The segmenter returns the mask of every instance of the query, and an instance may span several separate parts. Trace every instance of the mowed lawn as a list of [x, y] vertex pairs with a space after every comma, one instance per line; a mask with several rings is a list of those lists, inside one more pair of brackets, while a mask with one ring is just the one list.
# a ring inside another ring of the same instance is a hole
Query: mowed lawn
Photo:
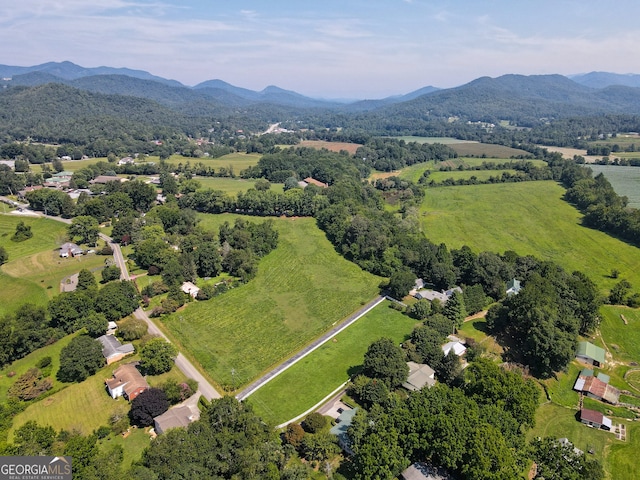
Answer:
[[[57, 293], [59, 289], [57, 284], [66, 273], [59, 273], [53, 266], [59, 245], [65, 241], [66, 225], [60, 222], [47, 219], [13, 215], [0, 215], [0, 246], [5, 248], [9, 256], [9, 261], [0, 268], [0, 316], [13, 311], [20, 305], [27, 302], [44, 306], [52, 294]], [[11, 237], [14, 233], [17, 225], [21, 220], [32, 229], [33, 237], [22, 242], [11, 242]], [[52, 259], [46, 266], [44, 277], [40, 278], [29, 277], [29, 274], [39, 275], [43, 273], [42, 269], [33, 270], [33, 259], [41, 256]], [[76, 273], [79, 269], [70, 273]], [[51, 285], [51, 289], [46, 288]]]
[[[253, 153], [250, 154], [237, 152], [229, 154], [216, 158], [205, 157], [195, 158], [185, 157], [178, 155], [173, 155], [166, 161], [168, 163], [176, 165], [180, 163], [185, 164], [188, 162], [192, 165], [201, 163], [207, 166], [210, 166], [217, 170], [219, 168], [232, 168], [235, 175], [239, 175], [241, 171], [249, 167], [257, 164], [262, 155]], [[149, 157], [149, 160], [153, 161], [157, 161], [157, 157]]]
[[531, 182], [432, 188], [427, 191], [421, 210], [421, 225], [426, 236], [435, 243], [444, 242], [450, 248], [459, 248], [466, 244], [476, 252], [487, 251], [502, 253], [507, 250], [512, 250], [521, 255], [531, 254], [543, 260], [553, 260], [569, 271], [580, 270], [587, 274], [603, 291], [607, 291], [619, 280], [610, 278], [611, 269], [618, 269], [620, 277], [628, 279], [634, 286], [640, 286], [640, 250], [599, 231], [580, 226], [581, 213], [562, 199], [565, 190], [553, 181]]
[[[376, 296], [381, 279], [363, 271], [357, 266], [339, 256], [311, 218], [273, 219], [280, 235], [278, 248], [260, 261], [257, 276], [248, 283], [206, 302], [197, 302], [161, 320], [187, 351], [191, 353], [215, 381], [225, 388], [241, 387], [303, 346]], [[210, 228], [221, 218], [233, 222], [234, 216], [216, 216], [216, 221], [202, 222]], [[263, 220], [249, 217], [248, 220], [257, 222]]]
[[356, 368], [361, 366], [368, 347], [371, 343], [383, 337], [389, 337], [399, 344], [407, 339], [417, 322], [409, 317], [389, 307], [389, 302], [383, 302], [346, 329], [252, 394], [248, 400], [262, 418], [276, 425], [292, 419], [313, 407], [347, 380]]
[[[254, 188], [256, 180], [252, 179], [229, 178], [223, 177], [194, 177], [194, 179], [201, 183], [201, 189], [208, 189], [219, 190], [231, 195], [235, 195], [240, 192], [245, 192], [251, 188]], [[270, 189], [278, 193], [283, 193], [283, 184], [272, 184]]]

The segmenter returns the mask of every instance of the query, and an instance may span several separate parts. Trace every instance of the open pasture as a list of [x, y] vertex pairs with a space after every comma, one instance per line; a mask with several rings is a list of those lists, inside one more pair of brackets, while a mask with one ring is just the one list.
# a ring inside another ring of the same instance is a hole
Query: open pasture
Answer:
[[493, 158], [509, 158], [513, 156], [530, 155], [530, 153], [522, 150], [495, 144], [487, 144], [475, 142], [470, 142], [466, 143], [456, 143], [449, 145], [449, 146], [458, 153], [459, 156], [471, 156]]
[[[635, 208], [640, 208], [640, 167], [591, 164], [587, 166], [593, 171], [593, 177], [602, 173], [611, 184], [617, 194], [621, 196], [627, 196], [629, 200], [629, 206]], [[636, 157], [640, 156], [640, 153], [635, 152]]]
[[[284, 359], [370, 300], [377, 294], [380, 278], [367, 273], [338, 255], [311, 218], [281, 218], [274, 220], [280, 236], [278, 248], [261, 260], [256, 278], [222, 295], [208, 301], [189, 304], [187, 308], [161, 320], [170, 333], [191, 353], [214, 380], [226, 388], [235, 389], [245, 384]], [[216, 231], [220, 221], [226, 220], [232, 223], [236, 215], [201, 215], [200, 218], [214, 217], [201, 223], [205, 228]], [[256, 218], [244, 217], [253, 222], [264, 221]]]
[[516, 170], [464, 170], [462, 171], [454, 170], [452, 171], [434, 171], [428, 176], [428, 181], [432, 180], [437, 183], [440, 183], [448, 179], [458, 180], [461, 179], [470, 179], [474, 176], [480, 182], [488, 180], [492, 177], [500, 177], [504, 171], [514, 175]]
[[[347, 151], [349, 154], [354, 155], [359, 147], [363, 146], [360, 144], [345, 142], [333, 142], [317, 140], [304, 140], [297, 146], [304, 147], [309, 147], [319, 149], [323, 148], [333, 152]], [[287, 148], [290, 146], [283, 146], [283, 148]]]
[[417, 322], [409, 317], [389, 307], [390, 302], [383, 302], [346, 329], [252, 394], [248, 400], [262, 418], [276, 425], [287, 421], [311, 408], [346, 381], [363, 362], [364, 355], [372, 342], [384, 337], [393, 339], [398, 344], [407, 339]]
[[[0, 246], [4, 247], [9, 255], [10, 262], [47, 249], [53, 250], [66, 241], [67, 226], [60, 222], [48, 219], [29, 216], [10, 215], [0, 215]], [[22, 242], [15, 242], [10, 239], [14, 233], [19, 222], [24, 222], [26, 226], [30, 226], [33, 237]]]
[[[169, 164], [179, 165], [180, 163], [185, 164], [188, 162], [192, 165], [199, 163], [209, 166], [215, 169], [224, 168], [232, 168], [235, 175], [239, 175], [241, 171], [249, 167], [257, 164], [262, 155], [254, 153], [249, 154], [238, 152], [225, 155], [217, 158], [205, 157], [195, 158], [178, 155], [172, 155], [166, 162]], [[149, 157], [150, 160], [154, 160], [154, 157]]]
[[602, 321], [601, 319], [600, 330], [605, 340], [610, 351], [619, 361], [640, 363], [640, 309], [631, 309], [627, 307], [605, 305], [600, 310]]
[[[245, 180], [247, 179], [218, 177], [194, 177], [194, 179], [201, 183], [201, 189], [208, 189], [219, 190], [231, 195], [235, 195], [240, 192], [245, 192], [249, 189], [254, 187], [255, 179]], [[279, 193], [283, 193], [284, 184], [272, 184], [270, 189], [275, 192]]]
[[401, 140], [403, 140], [408, 143], [412, 142], [433, 144], [438, 143], [448, 145], [468, 143], [478, 143], [474, 141], [462, 140], [451, 137], [431, 137], [409, 136], [399, 136], [397, 137], [392, 137]]
[[603, 292], [608, 290], [618, 281], [610, 277], [611, 270], [616, 269], [634, 285], [640, 285], [640, 250], [599, 231], [583, 227], [580, 223], [581, 213], [563, 200], [564, 189], [552, 181], [433, 188], [428, 190], [421, 209], [421, 226], [427, 237], [435, 243], [444, 242], [450, 249], [467, 245], [477, 252], [483, 251], [502, 252], [512, 250], [521, 255], [530, 254], [544, 260], [553, 260], [569, 271], [580, 270], [587, 274]]

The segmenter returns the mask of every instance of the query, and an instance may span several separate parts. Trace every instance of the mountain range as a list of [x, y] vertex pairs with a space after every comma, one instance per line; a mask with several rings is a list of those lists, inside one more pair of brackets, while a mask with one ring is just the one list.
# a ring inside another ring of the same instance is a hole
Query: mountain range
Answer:
[[[427, 120], [458, 118], [467, 121], [497, 122], [505, 120], [521, 126], [531, 126], [553, 119], [588, 115], [619, 114], [640, 115], [640, 75], [595, 72], [568, 77], [560, 75], [504, 75], [496, 78], [482, 77], [461, 86], [445, 89], [428, 86], [407, 94], [378, 99], [343, 102], [312, 98], [274, 86], [257, 91], [238, 87], [218, 79], [206, 81], [192, 87], [139, 70], [106, 67], [86, 68], [67, 62], [50, 62], [30, 67], [0, 65], [0, 104], [6, 109], [15, 109], [23, 102], [27, 102], [43, 116], [47, 115], [46, 105], [51, 103], [51, 98], [72, 101], [75, 92], [86, 92], [80, 96], [83, 105], [99, 105], [104, 115], [111, 115], [109, 105], [119, 105], [112, 115], [122, 116], [121, 106], [127, 104], [126, 98], [135, 97], [137, 108], [169, 115], [171, 111], [184, 118], [238, 116], [272, 122], [287, 118], [311, 118], [322, 123], [322, 119], [333, 118], [328, 124], [335, 124], [335, 119], [354, 125], [372, 122], [389, 131], [404, 130]], [[58, 85], [58, 90], [37, 88], [46, 85]]]

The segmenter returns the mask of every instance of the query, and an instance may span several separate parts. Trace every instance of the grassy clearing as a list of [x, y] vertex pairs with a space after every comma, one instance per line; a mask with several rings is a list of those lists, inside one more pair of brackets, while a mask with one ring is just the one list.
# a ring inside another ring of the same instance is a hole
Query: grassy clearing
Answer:
[[[636, 362], [640, 363], [640, 310], [614, 306], [604, 306], [600, 309], [602, 318], [600, 328], [602, 335], [606, 340], [608, 348], [617, 360], [627, 362]], [[628, 324], [623, 323], [621, 315], [627, 320]]]
[[[67, 226], [63, 223], [48, 219], [31, 217], [23, 217], [12, 215], [0, 215], [0, 245], [6, 249], [9, 255], [9, 260], [12, 261], [25, 257], [44, 250], [53, 250], [66, 241]], [[22, 221], [25, 225], [30, 226], [34, 237], [22, 242], [15, 242], [11, 241], [11, 237], [15, 232], [17, 224]]]
[[[343, 150], [348, 152], [352, 155], [354, 155], [359, 147], [363, 145], [359, 144], [342, 142], [332, 142], [316, 140], [305, 140], [298, 145], [301, 147], [309, 147], [319, 149], [323, 148], [335, 152], [339, 152]], [[287, 146], [282, 148], [287, 148]]]
[[[280, 234], [279, 247], [260, 261], [258, 276], [248, 283], [209, 301], [190, 304], [186, 309], [163, 319], [163, 323], [187, 351], [191, 352], [206, 371], [221, 385], [240, 387], [306, 344], [336, 322], [344, 318], [375, 296], [380, 279], [363, 271], [355, 265], [339, 256], [311, 218], [275, 219], [275, 225]], [[233, 221], [233, 215], [203, 216], [199, 218], [215, 217], [202, 221], [206, 228], [215, 230], [215, 225], [224, 220]]]
[[31, 405], [25, 410], [16, 416], [13, 423], [13, 431], [28, 421], [32, 420], [36, 421], [41, 425], [49, 425], [56, 429], [78, 430], [86, 435], [102, 425], [108, 425], [109, 415], [118, 408], [128, 409], [128, 403], [122, 398], [112, 399], [107, 392], [104, 383], [105, 379], [110, 377], [117, 366], [113, 364], [100, 369], [95, 375], [80, 383], [69, 385], [62, 390]]
[[542, 259], [555, 261], [569, 271], [578, 270], [585, 272], [603, 291], [607, 291], [618, 281], [610, 278], [611, 269], [616, 269], [634, 285], [640, 285], [640, 250], [599, 231], [580, 226], [581, 213], [561, 199], [565, 190], [552, 181], [502, 184], [452, 187], [429, 189], [422, 206], [422, 228], [428, 238], [435, 243], [444, 242], [450, 248], [459, 248], [466, 244], [476, 251], [503, 252], [510, 249], [521, 255], [530, 254]]
[[[59, 368], [60, 360], [59, 362], [60, 352], [71, 340], [76, 334], [66, 336], [55, 343], [36, 350], [25, 357], [6, 366], [0, 371], [0, 399], [6, 399], [7, 391], [15, 381], [30, 368], [34, 367], [38, 361], [47, 356], [51, 357], [51, 374], [49, 375], [54, 381], [54, 390], [57, 390], [66, 385], [54, 379]], [[16, 372], [12, 378], [8, 376], [8, 372]]]
[[347, 380], [362, 363], [364, 355], [369, 345], [374, 341], [382, 337], [392, 338], [397, 344], [407, 339], [417, 322], [405, 315], [389, 307], [389, 302], [384, 302], [345, 330], [291, 367], [250, 396], [249, 400], [261, 417], [274, 424], [278, 424], [288, 421], [312, 407]]
[[[86, 257], [71, 259], [59, 259], [57, 248], [65, 241], [66, 224], [43, 218], [21, 217], [9, 215], [0, 215], [0, 243], [8, 252], [10, 261], [2, 266], [0, 272], [0, 315], [11, 312], [20, 304], [27, 302], [39, 305], [45, 305], [48, 299], [59, 292], [59, 283], [63, 277], [77, 272], [82, 268], [94, 268], [96, 261]], [[33, 238], [17, 243], [10, 240], [20, 220], [32, 228]]]
[[[201, 163], [205, 165], [213, 167], [214, 169], [223, 167], [226, 168], [232, 168], [234, 173], [237, 175], [243, 170], [249, 167], [257, 164], [262, 155], [253, 153], [249, 154], [237, 152], [229, 154], [216, 158], [205, 157], [197, 158], [184, 157], [180, 155], [172, 155], [167, 161], [167, 163], [176, 165], [180, 163], [185, 164], [188, 162], [192, 164]], [[149, 160], [156, 161], [157, 157], [149, 157]]]
[[455, 180], [464, 179], [469, 179], [472, 177], [476, 177], [478, 181], [485, 181], [492, 177], [500, 177], [504, 171], [511, 174], [516, 174], [516, 170], [502, 170], [498, 171], [494, 170], [466, 170], [462, 171], [434, 171], [430, 174], [428, 179], [429, 181], [433, 180], [437, 183], [443, 182], [445, 180], [452, 178]]
[[[240, 192], [245, 192], [249, 189], [254, 187], [255, 180], [251, 180], [216, 177], [194, 177], [194, 179], [201, 183], [203, 189], [210, 189], [219, 190], [229, 194], [234, 195]], [[278, 193], [283, 193], [284, 184], [271, 184], [271, 190]]]
[[[108, 425], [109, 416], [118, 410], [129, 411], [129, 403], [123, 398], [112, 399], [108, 393], [104, 383], [106, 379], [111, 377], [113, 372], [120, 364], [132, 361], [138, 357], [128, 357], [125, 361], [106, 366], [91, 377], [80, 383], [69, 384], [61, 390], [31, 405], [15, 417], [12, 432], [28, 421], [35, 420], [41, 425], [50, 425], [55, 429], [77, 430], [86, 435], [102, 425]], [[181, 382], [185, 380], [184, 376], [176, 367], [169, 372], [159, 376], [147, 377], [149, 384], [154, 387], [170, 378]]]
[[594, 450], [594, 457], [602, 461], [606, 455], [606, 449], [614, 443], [623, 443], [615, 439], [614, 434], [601, 430], [596, 430], [580, 423], [577, 419], [577, 408], [570, 408], [557, 405], [553, 403], [545, 403], [539, 407], [536, 413], [536, 425], [527, 435], [528, 440], [538, 437], [550, 436], [556, 438], [566, 437], [578, 448], [586, 452]]
[[450, 145], [451, 148], [457, 152], [459, 156], [469, 156], [493, 158], [496, 159], [530, 155], [530, 153], [523, 150], [494, 144], [486, 144], [474, 142], [468, 142], [466, 143], [455, 143]]
[[[65, 277], [76, 273], [84, 268], [90, 270], [101, 268], [107, 257], [99, 255], [88, 255], [72, 258], [60, 258], [57, 250], [45, 250], [27, 257], [9, 262], [2, 267], [4, 273], [10, 276], [26, 282], [30, 282], [45, 291], [49, 299], [59, 293], [60, 281]], [[18, 303], [23, 303], [25, 299], [21, 298]]]
[[[588, 165], [592, 170], [594, 176], [600, 173], [604, 175], [611, 184], [618, 195], [627, 196], [629, 200], [629, 206], [635, 208], [640, 208], [640, 167], [605, 165]], [[640, 156], [636, 151], [635, 155]]]
[[477, 142], [465, 140], [462, 140], [450, 137], [430, 137], [408, 136], [401, 136], [397, 137], [393, 137], [406, 142], [427, 143], [432, 144], [437, 143], [449, 145], [457, 144], [472, 143], [477, 143]]

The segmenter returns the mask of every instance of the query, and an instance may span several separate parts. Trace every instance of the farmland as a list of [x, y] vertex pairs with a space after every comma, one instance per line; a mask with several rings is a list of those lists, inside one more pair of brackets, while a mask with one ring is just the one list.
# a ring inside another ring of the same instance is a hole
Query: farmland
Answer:
[[626, 278], [634, 285], [640, 285], [640, 250], [599, 231], [580, 226], [581, 213], [561, 199], [565, 190], [552, 181], [504, 184], [483, 185], [429, 189], [422, 205], [421, 225], [428, 238], [435, 243], [444, 242], [451, 248], [458, 248], [466, 244], [477, 252], [486, 250], [501, 253], [510, 249], [521, 255], [531, 254], [540, 258], [557, 262], [569, 271], [582, 270], [604, 291], [610, 289], [617, 281], [609, 277], [612, 269], [618, 269], [622, 278]]
[[[218, 190], [231, 195], [235, 195], [240, 192], [244, 192], [254, 187], [255, 180], [248, 180], [236, 178], [218, 177], [194, 177], [201, 185], [201, 189], [209, 189]], [[271, 190], [278, 193], [283, 193], [283, 184], [271, 184]]]
[[336, 142], [332, 142], [316, 140], [305, 140], [298, 145], [301, 147], [308, 147], [315, 148], [319, 149], [324, 148], [331, 151], [338, 152], [343, 151], [343, 150], [348, 152], [352, 155], [356, 153], [356, 151], [361, 145], [356, 143]]
[[[226, 388], [235, 389], [248, 382], [270, 367], [284, 359], [337, 322], [344, 318], [376, 295], [380, 278], [369, 274], [339, 256], [312, 219], [274, 219], [280, 236], [278, 248], [261, 260], [257, 277], [249, 282], [207, 302], [197, 302], [162, 320], [170, 333], [194, 356], [212, 378]], [[212, 229], [223, 220], [233, 221], [234, 216], [227, 215], [211, 216], [203, 215], [203, 227]]]
[[[291, 419], [312, 407], [347, 380], [354, 373], [354, 369], [362, 363], [364, 355], [370, 343], [383, 337], [392, 338], [397, 344], [407, 339], [416, 323], [414, 320], [389, 307], [389, 302], [385, 302], [375, 308], [339, 334], [262, 387], [249, 397], [249, 401], [261, 417], [275, 424], [281, 423]], [[302, 390], [305, 394], [299, 395]]]
[[[627, 196], [629, 200], [629, 207], [640, 208], [640, 167], [605, 165], [589, 165], [593, 172], [593, 176], [602, 173], [612, 185], [616, 193], [621, 196]], [[637, 157], [640, 153], [636, 153]]]

